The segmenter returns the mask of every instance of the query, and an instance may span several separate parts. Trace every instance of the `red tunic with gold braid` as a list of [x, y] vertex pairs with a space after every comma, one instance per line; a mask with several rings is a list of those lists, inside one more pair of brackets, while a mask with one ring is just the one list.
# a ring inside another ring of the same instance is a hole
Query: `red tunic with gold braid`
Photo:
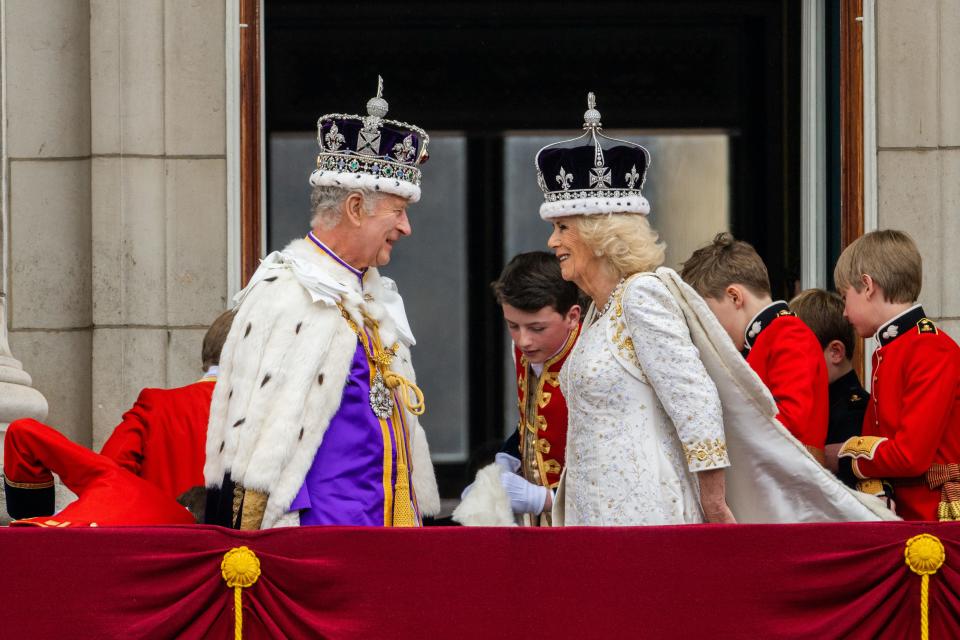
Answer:
[[881, 494], [880, 479], [892, 484], [897, 513], [906, 520], [960, 520], [960, 476], [957, 471], [960, 460], [960, 347], [925, 316], [919, 304], [884, 324], [877, 332], [878, 347], [873, 355], [872, 390], [863, 425], [863, 435], [846, 440], [840, 452], [841, 459], [851, 459], [853, 473], [860, 481], [859, 488], [870, 493]]
[[579, 326], [570, 333], [565, 344], [558, 353], [545, 362], [540, 376], [531, 376], [531, 365], [515, 346], [515, 356], [520, 420], [518, 428], [520, 454], [523, 465], [521, 470], [524, 478], [539, 485], [554, 489], [558, 484], [564, 464], [567, 427], [567, 406], [559, 387], [559, 371], [575, 343], [580, 331]]

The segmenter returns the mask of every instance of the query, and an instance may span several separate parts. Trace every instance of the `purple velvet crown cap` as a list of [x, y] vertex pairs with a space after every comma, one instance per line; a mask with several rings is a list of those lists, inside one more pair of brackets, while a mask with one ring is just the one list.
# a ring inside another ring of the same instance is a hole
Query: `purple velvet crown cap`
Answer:
[[606, 213], [634, 213], [649, 214], [650, 205], [642, 193], [642, 188], [650, 161], [650, 154], [643, 146], [604, 135], [593, 92], [588, 95], [588, 108], [584, 115], [583, 134], [575, 138], [550, 144], [542, 148], [536, 156], [537, 181], [546, 198], [540, 209], [541, 218], [548, 219], [576, 215], [588, 215]]
[[420, 198], [421, 172], [419, 166], [427, 161], [429, 137], [423, 129], [406, 123], [384, 118], [388, 110], [388, 102], [382, 97], [383, 79], [379, 77], [377, 95], [367, 102], [367, 116], [334, 113], [321, 116], [317, 123], [317, 138], [319, 149], [316, 168], [310, 176], [311, 186], [334, 186], [347, 189], [363, 189], [394, 194], [415, 202]]

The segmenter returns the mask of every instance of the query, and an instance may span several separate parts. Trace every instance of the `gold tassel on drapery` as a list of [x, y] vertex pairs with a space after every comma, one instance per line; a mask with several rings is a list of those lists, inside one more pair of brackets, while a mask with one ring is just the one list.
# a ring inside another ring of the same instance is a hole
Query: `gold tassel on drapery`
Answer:
[[937, 572], [945, 560], [945, 550], [943, 545], [937, 537], [929, 534], [920, 534], [909, 539], [906, 544], [905, 552], [905, 561], [908, 567], [915, 573], [921, 576], [920, 625], [920, 634], [921, 640], [929, 640], [929, 577]]
[[261, 573], [259, 560], [253, 551], [242, 545], [226, 552], [221, 563], [221, 572], [227, 586], [234, 589], [235, 629], [234, 640], [242, 640], [242, 589], [249, 587], [256, 583]]

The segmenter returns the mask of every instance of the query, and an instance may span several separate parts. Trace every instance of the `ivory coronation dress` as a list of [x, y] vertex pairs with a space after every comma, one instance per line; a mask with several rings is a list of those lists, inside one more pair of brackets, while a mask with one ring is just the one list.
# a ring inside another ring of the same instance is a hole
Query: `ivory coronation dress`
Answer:
[[667, 287], [655, 273], [640, 273], [618, 284], [606, 309], [589, 315], [581, 336], [560, 373], [560, 386], [568, 406], [566, 469], [562, 478], [554, 524], [573, 526], [616, 526], [696, 523], [704, 521], [695, 472], [729, 466], [723, 427], [722, 409], [715, 384], [706, 371], [690, 335], [683, 313]]

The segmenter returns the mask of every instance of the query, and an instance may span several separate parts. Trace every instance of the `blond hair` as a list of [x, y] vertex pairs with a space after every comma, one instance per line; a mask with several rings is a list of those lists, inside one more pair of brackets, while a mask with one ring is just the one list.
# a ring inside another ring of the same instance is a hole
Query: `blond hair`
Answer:
[[841, 292], [850, 287], [860, 292], [863, 288], [862, 276], [869, 275], [882, 292], [885, 300], [894, 303], [912, 303], [918, 299], [922, 285], [922, 258], [913, 240], [907, 233], [897, 230], [881, 230], [868, 233], [852, 242], [841, 254], [834, 269], [834, 279], [837, 289]]
[[640, 272], [653, 271], [664, 263], [666, 246], [659, 239], [658, 233], [652, 229], [646, 216], [638, 213], [612, 213], [575, 217], [577, 231], [582, 241], [594, 254], [603, 256], [605, 264], [610, 271], [621, 277]]
[[731, 233], [721, 232], [715, 236], [711, 243], [696, 250], [682, 266], [681, 277], [702, 296], [721, 300], [727, 287], [733, 284], [743, 285], [757, 296], [772, 294], [768, 273], [765, 265], [753, 246], [744, 241], [736, 240]]

